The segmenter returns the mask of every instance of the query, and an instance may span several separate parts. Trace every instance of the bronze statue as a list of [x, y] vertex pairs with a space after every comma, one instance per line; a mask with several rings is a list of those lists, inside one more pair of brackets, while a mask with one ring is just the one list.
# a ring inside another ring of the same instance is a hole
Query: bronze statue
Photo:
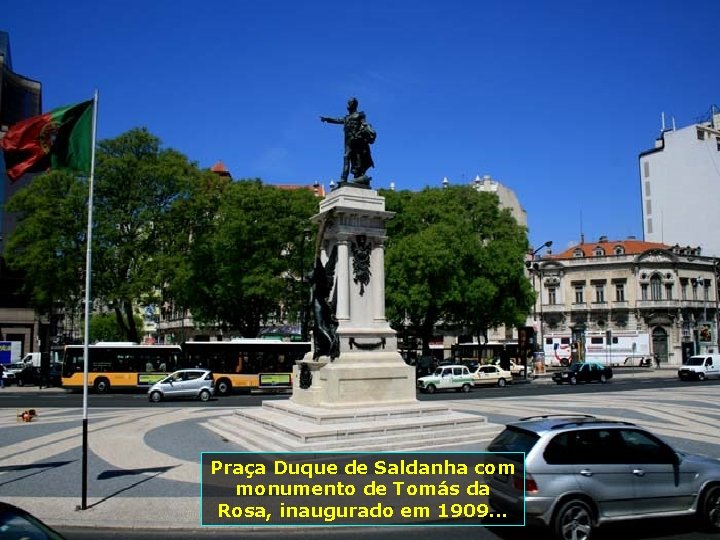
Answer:
[[311, 301], [314, 318], [313, 333], [314, 348], [313, 353], [313, 359], [317, 360], [320, 356], [329, 356], [331, 361], [339, 356], [339, 340], [337, 334], [338, 322], [335, 315], [336, 304], [335, 275], [335, 266], [337, 262], [337, 246], [334, 247], [325, 265], [323, 265], [320, 254], [326, 230], [333, 223], [333, 210], [330, 210], [320, 225], [316, 241], [315, 258], [315, 266], [309, 278], [311, 286]]
[[358, 100], [353, 97], [348, 100], [347, 106], [348, 114], [341, 118], [336, 118], [320, 116], [322, 122], [344, 125], [344, 150], [343, 169], [340, 184], [348, 182], [349, 171], [353, 174], [352, 183], [360, 187], [369, 188], [371, 178], [365, 174], [368, 169], [374, 166], [369, 146], [374, 143], [376, 138], [376, 133], [372, 127], [366, 120], [365, 112], [358, 111]]

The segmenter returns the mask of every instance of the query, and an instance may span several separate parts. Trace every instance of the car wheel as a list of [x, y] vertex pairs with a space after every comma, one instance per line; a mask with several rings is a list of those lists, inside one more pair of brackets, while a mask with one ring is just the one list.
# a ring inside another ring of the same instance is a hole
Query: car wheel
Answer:
[[216, 390], [219, 395], [224, 396], [229, 395], [232, 391], [232, 383], [227, 379], [220, 379], [216, 385]]
[[555, 536], [558, 540], [590, 540], [593, 529], [593, 522], [592, 511], [589, 505], [585, 502], [579, 499], [575, 499], [566, 502], [560, 507], [555, 516], [553, 524]]
[[576, 385], [577, 383], [577, 379], [576, 377], [572, 377], [569, 379], [569, 383], [572, 385]]
[[431, 384], [426, 387], [426, 392], [430, 394], [431, 394], [435, 393], [436, 389], [437, 388], [433, 385]]
[[209, 401], [211, 396], [209, 391], [207, 389], [203, 389], [199, 394], [199, 399], [204, 402], [205, 402]]
[[699, 381], [704, 381], [705, 379], [705, 375], [702, 373], [698, 373], [698, 375], [697, 376]]
[[600, 383], [603, 384], [607, 383], [607, 378], [605, 374], [601, 374], [600, 377]]
[[714, 485], [707, 489], [702, 498], [702, 502], [698, 509], [698, 515], [704, 528], [714, 532], [720, 531], [720, 485]]
[[100, 378], [95, 381], [94, 386], [95, 391], [100, 394], [103, 394], [109, 392], [110, 384], [108, 380], [104, 378]]
[[161, 401], [162, 399], [162, 395], [159, 391], [155, 391], [150, 394], [150, 401], [151, 401], [156, 403]]
[[464, 384], [461, 389], [462, 392], [465, 393], [469, 393], [471, 390], [471, 388], [469, 384]]
[[504, 378], [500, 378], [499, 380], [498, 378], [497, 385], [499, 387], [504, 387], [506, 384], [506, 382]]

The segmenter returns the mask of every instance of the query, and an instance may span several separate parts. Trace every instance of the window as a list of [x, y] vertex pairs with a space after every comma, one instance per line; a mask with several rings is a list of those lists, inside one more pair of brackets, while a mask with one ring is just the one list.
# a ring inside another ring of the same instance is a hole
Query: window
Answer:
[[591, 344], [603, 344], [603, 337], [591, 337]]
[[708, 280], [707, 279], [704, 281], [703, 298], [705, 301], [709, 301], [710, 284]]
[[666, 295], [665, 296], [667, 300], [672, 300], [673, 298], [673, 284], [669, 283], [665, 283], [665, 291]]
[[580, 304], [584, 303], [584, 286], [582, 285], [576, 285], [574, 286], [575, 294], [575, 302], [576, 304]]
[[656, 301], [662, 299], [661, 281], [659, 276], [655, 274], [651, 277], [650, 282], [651, 295], [651, 299]]
[[645, 161], [643, 164], [644, 177], [647, 178], [650, 176], [650, 172], [649, 161]]
[[716, 137], [717, 149], [719, 152], [720, 150], [720, 137]]
[[687, 280], [681, 280], [680, 284], [681, 290], [681, 299], [683, 300], [687, 300], [688, 298], [687, 291], [687, 287], [688, 283]]
[[625, 300], [625, 288], [624, 283], [617, 283], [615, 286], [615, 300], [619, 302], [624, 302]]
[[595, 257], [596, 256], [604, 256], [605, 254], [604, 250], [603, 248], [598, 246], [598, 247], [595, 248], [593, 253]]
[[646, 225], [648, 235], [653, 233], [652, 220], [653, 219], [649, 218], [646, 221]]
[[704, 135], [705, 135], [704, 131], [700, 128], [699, 127], [696, 129], [697, 135], [697, 139], [700, 140], [704, 140]]
[[614, 254], [617, 255], [623, 255], [625, 252], [623, 246], [615, 246], [614, 249]]
[[651, 215], [652, 213], [652, 208], [651, 199], [647, 198], [645, 202], [646, 206], [646, 213], [647, 215]]
[[605, 286], [602, 284], [596, 284], [595, 287], [595, 299], [596, 303], [604, 303], [605, 301], [604, 290]]
[[648, 285], [646, 284], [641, 284], [641, 300], [648, 300]]
[[556, 292], [556, 288], [554, 287], [548, 287], [547, 290], [548, 300], [548, 304], [553, 305], [557, 304]]
[[624, 455], [625, 448], [615, 430], [603, 429], [585, 429], [559, 434], [550, 441], [544, 452], [543, 456], [548, 464], [612, 464], [623, 463], [627, 460]]
[[628, 460], [633, 463], [644, 464], [653, 464], [672, 463], [676, 458], [674, 452], [664, 444], [647, 433], [634, 430], [620, 430], [620, 437], [626, 448]]
[[573, 251], [573, 257], [579, 258], [584, 256], [584, 252], [580, 249], [579, 248]]

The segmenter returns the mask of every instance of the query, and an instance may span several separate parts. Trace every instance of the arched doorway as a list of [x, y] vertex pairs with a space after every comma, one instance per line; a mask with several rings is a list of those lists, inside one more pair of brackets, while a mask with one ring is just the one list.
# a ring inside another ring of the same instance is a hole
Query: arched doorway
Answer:
[[662, 363], [668, 363], [668, 335], [665, 329], [661, 327], [655, 327], [652, 332], [652, 350], [653, 354], [657, 354], [659, 356]]

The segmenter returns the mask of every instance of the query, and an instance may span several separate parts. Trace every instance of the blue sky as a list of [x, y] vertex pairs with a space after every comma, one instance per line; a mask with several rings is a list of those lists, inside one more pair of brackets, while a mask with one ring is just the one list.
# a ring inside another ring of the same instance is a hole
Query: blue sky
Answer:
[[327, 183], [341, 174], [342, 127], [319, 122], [319, 115], [343, 116], [348, 96], [356, 96], [379, 135], [373, 149], [376, 168], [370, 170], [375, 188], [419, 189], [442, 182], [466, 183], [487, 173], [514, 191], [528, 214], [531, 244], [536, 247], [551, 239], [557, 252], [579, 238], [582, 229], [586, 239], [642, 237], [638, 153], [651, 148], [661, 129], [661, 111], [679, 127], [695, 122], [720, 101], [717, 35], [720, 7], [718, 0], [655, 1], [623, 0], [494, 1], [448, 0], [284, 1], [76, 0], [36, 0], [32, 2], [5, 2], [0, 28], [10, 33], [14, 71], [43, 82], [43, 110], [90, 98], [96, 88], [100, 93], [98, 138], [111, 138], [140, 125], [205, 168], [222, 159], [235, 178], [259, 177], [269, 183]]

